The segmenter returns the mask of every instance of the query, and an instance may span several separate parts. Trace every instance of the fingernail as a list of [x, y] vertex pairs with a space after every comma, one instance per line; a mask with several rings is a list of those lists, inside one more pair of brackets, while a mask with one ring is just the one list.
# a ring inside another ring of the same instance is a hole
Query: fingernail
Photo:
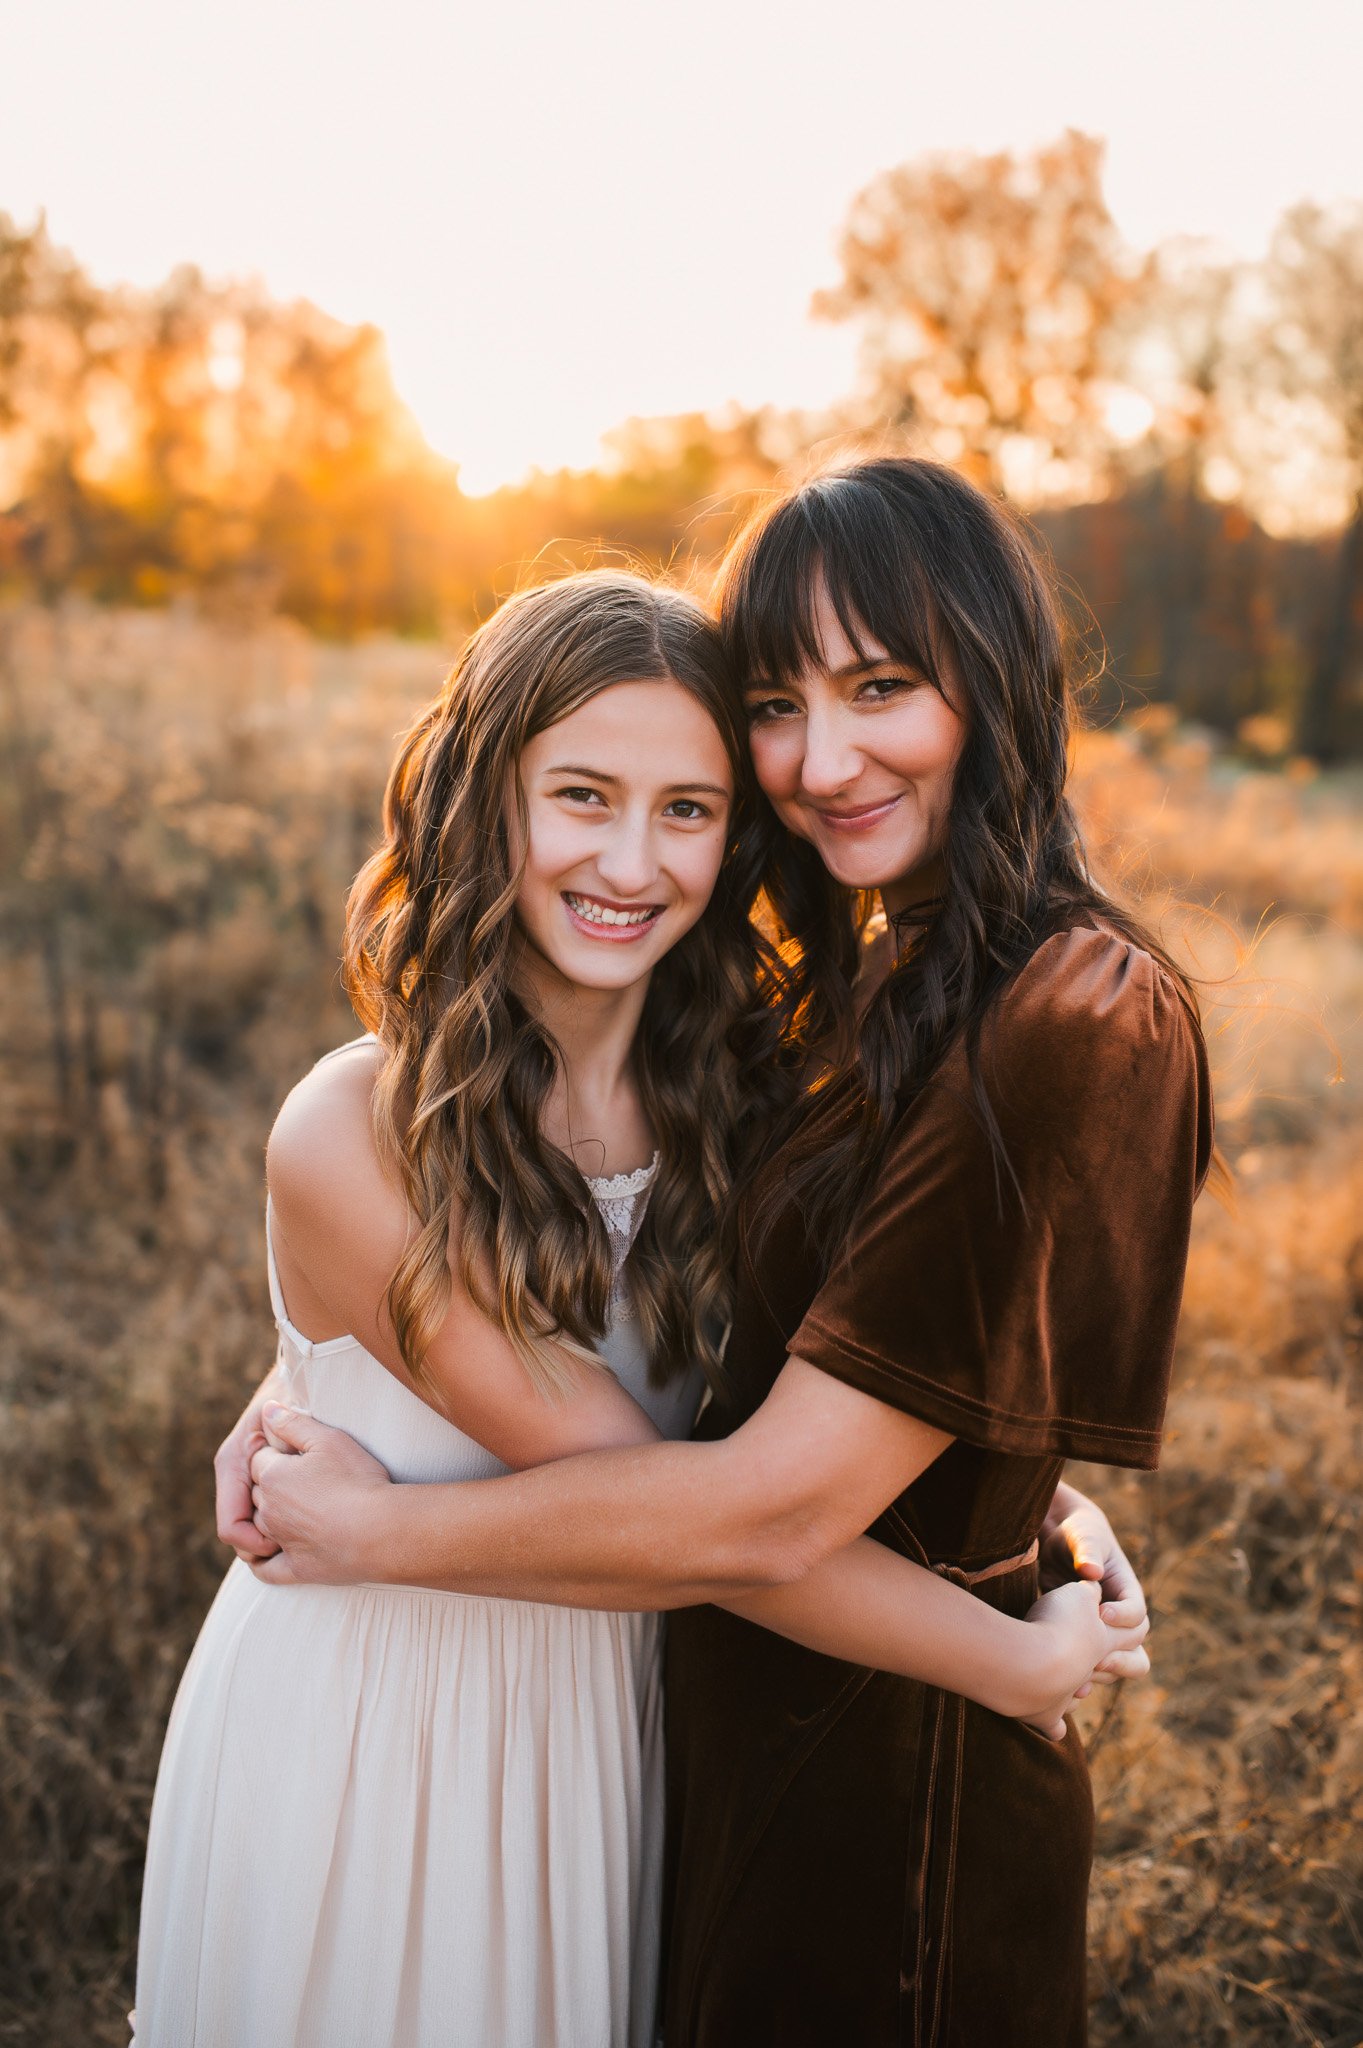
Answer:
[[287, 1416], [290, 1412], [287, 1407], [280, 1403], [271, 1401], [266, 1403], [263, 1410], [264, 1419], [268, 1422], [273, 1422], [282, 1417]]

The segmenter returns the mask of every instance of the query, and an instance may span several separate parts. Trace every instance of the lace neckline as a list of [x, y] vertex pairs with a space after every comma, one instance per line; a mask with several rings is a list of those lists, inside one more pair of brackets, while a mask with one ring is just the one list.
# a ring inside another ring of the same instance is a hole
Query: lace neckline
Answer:
[[606, 1176], [582, 1175], [606, 1229], [611, 1255], [612, 1283], [610, 1309], [613, 1321], [628, 1321], [634, 1316], [634, 1309], [625, 1270], [627, 1261], [647, 1208], [648, 1195], [658, 1170], [660, 1155], [657, 1150], [649, 1163], [630, 1172]]
[[582, 1175], [586, 1184], [599, 1201], [610, 1201], [636, 1196], [649, 1187], [656, 1176], [661, 1155], [656, 1149], [651, 1160], [634, 1171], [607, 1176]]

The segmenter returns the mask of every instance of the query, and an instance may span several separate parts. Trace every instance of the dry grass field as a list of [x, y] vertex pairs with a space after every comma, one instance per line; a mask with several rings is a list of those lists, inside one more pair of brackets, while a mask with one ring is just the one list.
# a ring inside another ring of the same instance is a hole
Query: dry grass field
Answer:
[[[393, 736], [441, 672], [436, 650], [397, 643], [330, 649], [281, 624], [239, 633], [179, 614], [0, 614], [0, 903], [6, 936], [0, 994], [0, 1113], [6, 1193], [0, 1241], [0, 2042], [79, 2048], [125, 2040], [144, 1829], [163, 1726], [180, 1668], [225, 1563], [212, 1535], [210, 1452], [272, 1351], [261, 1244], [262, 1144], [276, 1101], [309, 1060], [348, 1031], [333, 969], [344, 888], [369, 839]], [[1078, 751], [1077, 785], [1100, 862], [1145, 902], [1205, 976], [1226, 1151], [1236, 1171], [1235, 1209], [1201, 1204], [1166, 1456], [1158, 1475], [1080, 1474], [1108, 1504], [1146, 1575], [1155, 1608], [1154, 1677], [1085, 1711], [1102, 1815], [1090, 1943], [1095, 2043], [1357, 2045], [1363, 2038], [1363, 1720], [1360, 1710], [1363, 1385], [1363, 781], [1253, 771], [1150, 715], [1144, 725], [1088, 735]]]

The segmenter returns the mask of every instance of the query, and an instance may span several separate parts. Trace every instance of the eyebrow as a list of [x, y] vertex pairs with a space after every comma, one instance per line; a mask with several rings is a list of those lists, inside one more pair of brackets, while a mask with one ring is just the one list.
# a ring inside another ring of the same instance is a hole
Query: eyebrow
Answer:
[[[577, 775], [589, 780], [616, 787], [620, 786], [621, 779], [598, 769], [580, 764], [559, 764], [544, 771], [550, 775]], [[675, 783], [666, 786], [662, 793], [668, 795], [699, 791], [731, 801], [733, 792], [728, 788], [701, 781]]]
[[843, 679], [865, 672], [890, 665], [905, 667], [913, 665], [901, 661], [890, 653], [849, 662], [829, 672], [835, 679]]
[[[827, 672], [832, 679], [840, 680], [888, 666], [912, 669], [916, 664], [906, 662], [889, 653], [861, 660], [854, 660]], [[786, 687], [785, 682], [759, 677], [749, 680], [744, 686], [744, 695]]]

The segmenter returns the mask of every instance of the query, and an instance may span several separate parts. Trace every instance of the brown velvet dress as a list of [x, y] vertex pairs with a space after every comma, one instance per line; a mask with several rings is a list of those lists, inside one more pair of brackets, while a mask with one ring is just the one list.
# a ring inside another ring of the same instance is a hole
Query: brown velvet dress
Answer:
[[[979, 1047], [983, 1075], [1021, 1191], [1000, 1188], [959, 1056], [905, 1112], [880, 1179], [846, 1249], [823, 1282], [793, 1205], [756, 1250], [745, 1247], [727, 1361], [731, 1392], [702, 1416], [700, 1435], [727, 1435], [758, 1407], [791, 1354], [949, 1433], [956, 1440], [875, 1526], [880, 1540], [961, 1580], [1030, 1549], [1067, 1457], [1145, 1468], [1156, 1464], [1194, 1200], [1211, 1156], [1211, 1106], [1202, 1038], [1170, 981], [1149, 955], [1085, 921], [1048, 938], [996, 1004]], [[1062, 1745], [941, 1690], [818, 1655], [711, 1607], [673, 1615], [668, 1634], [668, 2048], [1079, 2048], [1085, 2039], [1085, 1918], [1094, 1819], [1085, 1756], [1073, 1727]], [[1038, 1593], [1035, 1562], [975, 1582], [976, 1595], [1021, 1616]], [[832, 1091], [810, 1116], [836, 1113]], [[758, 1181], [782, 1174], [779, 1152]]]

